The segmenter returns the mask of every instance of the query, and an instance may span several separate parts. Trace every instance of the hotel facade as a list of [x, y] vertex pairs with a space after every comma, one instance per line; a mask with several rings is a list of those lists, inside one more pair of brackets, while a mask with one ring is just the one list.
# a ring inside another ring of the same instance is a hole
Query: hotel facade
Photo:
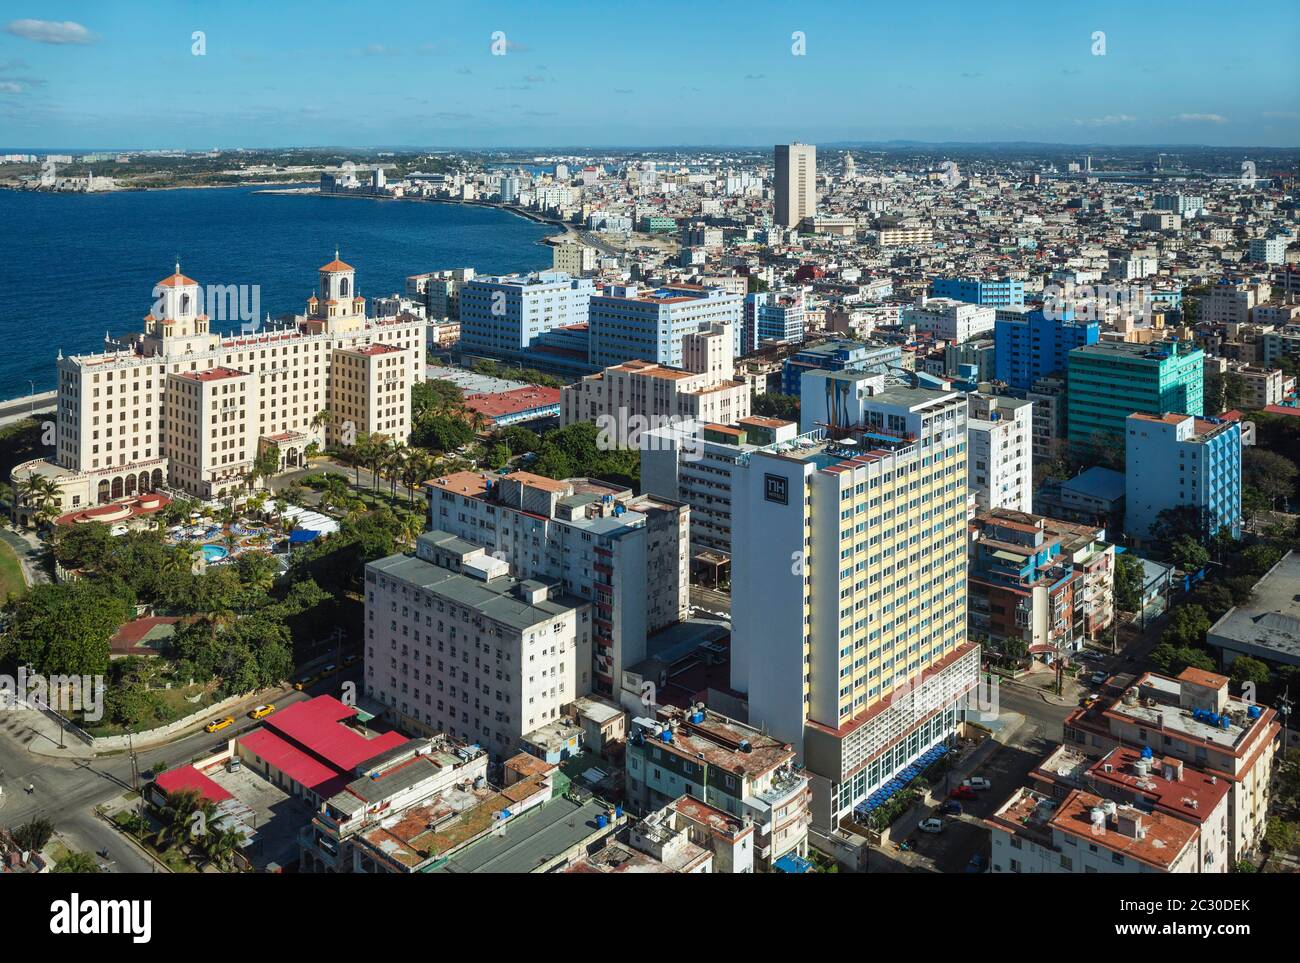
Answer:
[[[367, 319], [364, 298], [356, 293], [354, 268], [336, 258], [319, 270], [319, 287], [293, 325], [227, 336], [211, 333], [200, 284], [177, 271], [154, 287], [155, 302], [141, 332], [106, 342], [110, 351], [59, 358], [56, 447], [52, 457], [22, 463], [10, 473], [15, 484], [36, 473], [58, 484], [60, 511], [100, 504], [165, 487], [203, 500], [228, 496], [246, 489], [255, 462], [269, 447], [276, 451], [280, 469], [304, 465], [307, 446], [345, 444], [360, 434], [383, 435], [405, 444], [410, 432], [410, 387], [423, 376], [424, 321], [409, 316]], [[32, 508], [18, 507], [19, 522], [25, 522]]]
[[977, 684], [979, 646], [966, 638], [967, 401], [959, 392], [879, 387], [863, 403], [861, 423], [843, 428], [857, 437], [832, 440], [821, 427], [794, 439], [743, 455], [733, 475], [732, 511], [733, 619], [731, 687], [748, 694], [750, 723], [793, 745], [811, 776], [813, 826], [826, 833], [897, 773], [937, 744], [948, 741], [962, 719], [966, 693]]

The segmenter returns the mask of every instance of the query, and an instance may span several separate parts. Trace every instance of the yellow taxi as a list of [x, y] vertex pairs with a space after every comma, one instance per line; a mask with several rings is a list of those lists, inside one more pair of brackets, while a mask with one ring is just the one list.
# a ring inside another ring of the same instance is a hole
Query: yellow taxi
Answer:
[[224, 729], [234, 724], [234, 720], [233, 716], [227, 716], [220, 719], [216, 719], [208, 723], [205, 727], [205, 731], [209, 733], [214, 733]]
[[256, 707], [248, 713], [249, 718], [256, 720], [262, 719], [274, 712], [276, 708], [274, 704], [264, 704]]

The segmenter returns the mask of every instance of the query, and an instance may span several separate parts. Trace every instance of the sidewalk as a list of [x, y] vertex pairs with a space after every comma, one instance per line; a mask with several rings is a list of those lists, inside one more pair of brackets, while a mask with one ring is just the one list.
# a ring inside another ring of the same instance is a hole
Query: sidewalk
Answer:
[[993, 676], [1001, 684], [1013, 686], [1038, 695], [1044, 702], [1064, 707], [1072, 707], [1077, 705], [1082, 692], [1086, 691], [1068, 676], [1063, 677], [1062, 682], [1063, 695], [1058, 696], [1048, 686], [1054, 682], [1054, 671], [1049, 667], [1044, 666], [1031, 670], [1019, 679], [1014, 679], [1004, 676]]

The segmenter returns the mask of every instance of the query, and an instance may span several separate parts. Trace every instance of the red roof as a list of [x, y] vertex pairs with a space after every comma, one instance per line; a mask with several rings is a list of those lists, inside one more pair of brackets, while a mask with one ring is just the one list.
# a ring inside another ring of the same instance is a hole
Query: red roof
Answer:
[[240, 744], [288, 775], [301, 785], [325, 795], [322, 787], [333, 780], [339, 780], [339, 788], [351, 779], [352, 772], [362, 762], [405, 743], [408, 739], [395, 731], [368, 738], [342, 723], [356, 714], [355, 707], [346, 706], [331, 696], [318, 696], [308, 701], [292, 704], [266, 719], [263, 728], [241, 737]]
[[479, 412], [488, 418], [497, 418], [507, 415], [520, 413], [545, 407], [558, 406], [561, 400], [561, 391], [555, 388], [536, 386], [529, 386], [502, 392], [469, 395], [465, 400], [465, 407]]
[[185, 276], [178, 271], [172, 275], [158, 282], [156, 287], [167, 287], [190, 286], [197, 285], [197, 282]]
[[194, 790], [203, 798], [215, 803], [220, 803], [233, 797], [229, 792], [192, 766], [187, 765], [159, 774], [155, 781], [157, 787], [169, 796], [177, 791]]
[[334, 260], [320, 268], [320, 272], [337, 272], [352, 271], [355, 269], [352, 266], [340, 260], [336, 257]]

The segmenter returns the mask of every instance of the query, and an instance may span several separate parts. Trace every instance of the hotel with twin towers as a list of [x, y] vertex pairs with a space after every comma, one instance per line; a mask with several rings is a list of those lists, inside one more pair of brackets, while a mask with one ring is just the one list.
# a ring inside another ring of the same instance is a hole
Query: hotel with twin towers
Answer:
[[307, 446], [344, 444], [365, 432], [405, 442], [410, 432], [410, 387], [422, 378], [424, 363], [424, 322], [411, 316], [366, 318], [365, 299], [357, 292], [355, 269], [336, 255], [319, 270], [319, 286], [292, 324], [226, 336], [211, 332], [200, 283], [176, 271], [153, 288], [154, 303], [139, 332], [105, 342], [108, 351], [58, 358], [58, 397], [54, 455], [18, 465], [10, 475], [16, 486], [35, 473], [58, 486], [58, 509], [65, 512], [163, 488], [203, 499], [224, 498], [248, 487], [255, 461], [273, 448], [281, 469], [303, 465]]

